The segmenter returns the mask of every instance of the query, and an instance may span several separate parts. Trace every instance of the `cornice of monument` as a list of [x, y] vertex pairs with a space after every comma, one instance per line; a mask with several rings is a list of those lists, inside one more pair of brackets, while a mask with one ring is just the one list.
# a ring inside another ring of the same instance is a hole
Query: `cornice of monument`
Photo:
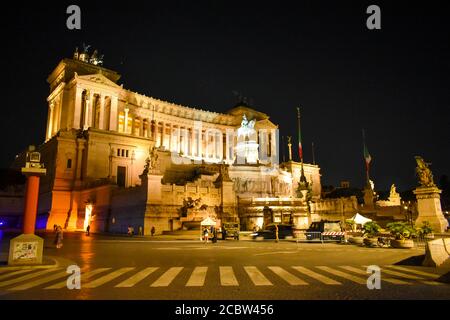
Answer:
[[[98, 65], [94, 65], [86, 62], [69, 58], [63, 58], [57, 66], [47, 78], [47, 83], [51, 84], [68, 68], [73, 68], [79, 75], [83, 75], [96, 74], [100, 73], [106, 76], [107, 78], [116, 83], [120, 78], [122, 76], [115, 71], [103, 67]], [[69, 79], [65, 79], [66, 83], [72, 79], [73, 75], [64, 73], [63, 76], [65, 77], [69, 77]]]

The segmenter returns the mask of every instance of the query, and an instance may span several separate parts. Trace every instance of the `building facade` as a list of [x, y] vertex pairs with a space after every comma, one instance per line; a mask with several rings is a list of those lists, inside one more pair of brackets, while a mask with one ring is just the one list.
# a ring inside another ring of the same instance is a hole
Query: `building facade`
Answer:
[[[226, 113], [219, 113], [178, 105], [133, 92], [118, 84], [119, 74], [76, 54], [72, 59], [63, 59], [49, 76], [48, 117], [45, 141], [38, 149], [47, 168], [47, 175], [41, 179], [39, 214], [47, 216], [47, 229], [52, 229], [55, 224], [70, 230], [83, 229], [89, 224], [93, 232], [126, 232], [128, 226], [133, 226], [136, 230], [141, 226], [147, 235], [154, 226], [157, 233], [190, 228], [207, 215], [221, 221], [238, 221], [243, 229], [251, 230], [271, 222], [289, 222], [300, 228], [306, 228], [312, 220], [310, 201], [319, 202], [321, 193], [320, 168], [316, 165], [304, 164], [304, 173], [311, 187], [309, 200], [298, 195], [297, 187], [301, 172], [299, 162], [279, 163], [278, 126], [270, 121], [269, 116], [242, 103], [237, 105]], [[24, 154], [14, 161], [17, 168], [23, 164]]]

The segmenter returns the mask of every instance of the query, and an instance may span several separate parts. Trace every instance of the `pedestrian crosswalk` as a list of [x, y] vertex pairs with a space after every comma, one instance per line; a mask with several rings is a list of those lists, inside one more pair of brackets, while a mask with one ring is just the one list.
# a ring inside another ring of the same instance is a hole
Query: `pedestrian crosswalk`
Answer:
[[[103, 267], [81, 270], [81, 289], [92, 289], [110, 287], [118, 289], [131, 288], [140, 286], [149, 289], [166, 288], [172, 286], [182, 286], [186, 288], [192, 288], [208, 286], [223, 287], [256, 286], [260, 287], [289, 286], [300, 288], [308, 286], [321, 286], [366, 285], [370, 273], [367, 273], [367, 266], [283, 266], [260, 266], [245, 265], [241, 266], [203, 266], [185, 267], [181, 266], [165, 267], [151, 266], [142, 268], [136, 267], [123, 267], [119, 268]], [[0, 289], [9, 292], [18, 292], [33, 289], [42, 289], [48, 292], [56, 290], [67, 290], [67, 280], [69, 276], [65, 268], [40, 269], [26, 268], [21, 270], [13, 269], [3, 269], [0, 275]], [[435, 281], [440, 275], [418, 268], [402, 266], [391, 265], [381, 267], [381, 281], [393, 285], [432, 285], [437, 286], [445, 284]]]

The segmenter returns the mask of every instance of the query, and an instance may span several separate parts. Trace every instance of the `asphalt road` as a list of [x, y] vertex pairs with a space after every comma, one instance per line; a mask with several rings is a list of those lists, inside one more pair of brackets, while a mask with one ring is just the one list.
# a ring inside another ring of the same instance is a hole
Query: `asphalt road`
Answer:
[[[317, 244], [267, 241], [261, 242], [228, 240], [205, 244], [198, 241], [163, 241], [159, 238], [128, 237], [75, 234], [65, 234], [64, 247], [58, 250], [52, 245], [53, 235], [45, 235], [44, 253], [47, 261], [57, 261], [59, 266], [51, 268], [14, 268], [0, 265], [0, 299], [93, 299], [212, 300], [244, 299], [248, 300], [353, 299], [450, 299], [450, 285], [435, 280], [450, 270], [408, 265], [400, 261], [411, 261], [424, 253], [423, 248], [408, 250], [385, 248], [367, 248], [341, 244]], [[80, 266], [82, 276], [81, 289], [69, 290], [66, 285], [68, 275], [66, 269], [68, 265]], [[367, 268], [370, 264], [381, 267], [381, 288], [369, 290], [367, 286]], [[9, 241], [8, 235], [1, 237], [0, 260], [5, 260]]]

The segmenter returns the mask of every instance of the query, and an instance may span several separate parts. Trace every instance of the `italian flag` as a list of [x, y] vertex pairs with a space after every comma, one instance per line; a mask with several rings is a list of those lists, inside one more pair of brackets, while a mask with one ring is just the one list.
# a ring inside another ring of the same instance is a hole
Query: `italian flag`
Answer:
[[297, 108], [298, 116], [298, 149], [300, 161], [303, 161], [303, 157], [302, 142], [301, 136], [300, 119], [300, 112], [299, 108]]
[[365, 133], [363, 129], [363, 146], [364, 150], [363, 151], [366, 164], [366, 169], [368, 173], [369, 167], [369, 165], [372, 159], [370, 154], [369, 153], [368, 149], [365, 143]]
[[365, 144], [364, 145], [364, 156], [366, 163], [367, 168], [368, 168], [370, 163], [372, 159]]
[[[300, 140], [299, 140], [298, 148], [299, 150], [299, 157], [301, 161], [303, 158], [302, 144]], [[300, 137], [298, 138], [300, 139]]]

